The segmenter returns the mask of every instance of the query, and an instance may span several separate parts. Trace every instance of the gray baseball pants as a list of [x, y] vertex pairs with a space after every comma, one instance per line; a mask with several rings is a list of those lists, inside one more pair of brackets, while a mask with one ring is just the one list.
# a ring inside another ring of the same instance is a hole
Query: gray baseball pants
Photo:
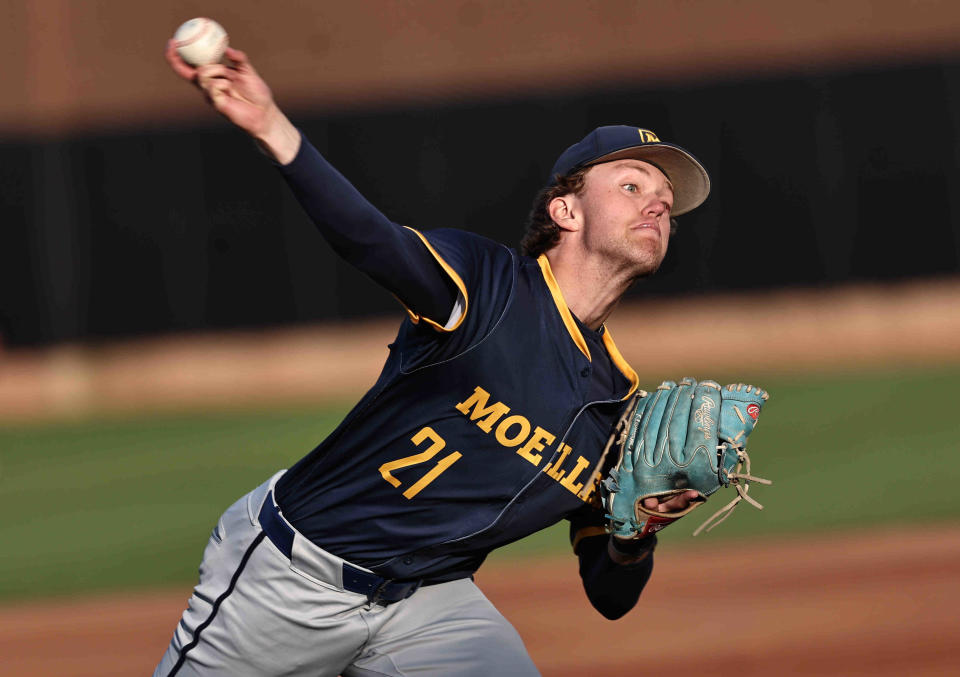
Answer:
[[431, 677], [504, 675], [521, 677], [539, 675], [516, 631], [469, 579], [421, 587], [408, 598], [388, 605], [371, 603], [366, 595], [343, 589], [344, 561], [312, 544], [294, 530], [290, 558], [264, 533], [260, 523], [261, 508], [282, 471], [231, 506], [221, 517], [204, 552], [199, 581], [154, 677], [211, 675], [247, 676], [372, 677], [381, 675]]

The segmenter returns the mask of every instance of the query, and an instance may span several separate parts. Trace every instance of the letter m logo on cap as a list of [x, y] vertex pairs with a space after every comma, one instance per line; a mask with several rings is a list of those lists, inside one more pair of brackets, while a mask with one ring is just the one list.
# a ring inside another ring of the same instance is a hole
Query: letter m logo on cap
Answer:
[[640, 136], [643, 143], [655, 143], [660, 142], [659, 138], [652, 131], [640, 128], [638, 128], [638, 132]]

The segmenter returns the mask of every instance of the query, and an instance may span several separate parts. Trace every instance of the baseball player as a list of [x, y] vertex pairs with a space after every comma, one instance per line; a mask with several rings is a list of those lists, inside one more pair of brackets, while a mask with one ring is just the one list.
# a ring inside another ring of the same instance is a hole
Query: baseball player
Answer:
[[[240, 50], [227, 50], [229, 64], [190, 68], [168, 44], [166, 56], [176, 74], [198, 86], [215, 109], [256, 139], [335, 251], [394, 295], [407, 311], [378, 381], [327, 438], [288, 470], [279, 472], [227, 509], [213, 531], [201, 561], [199, 581], [155, 675], [395, 675], [538, 675], [517, 633], [473, 583], [472, 576], [491, 550], [568, 519], [585, 591], [594, 607], [607, 618], [618, 618], [634, 606], [651, 573], [655, 535], [624, 542], [610, 536], [597, 497], [600, 459], [611, 429], [638, 386], [638, 377], [620, 355], [604, 322], [631, 283], [655, 272], [666, 254], [672, 216], [691, 211], [707, 198], [710, 180], [700, 163], [684, 149], [662, 142], [649, 130], [620, 126], [600, 127], [562, 153], [533, 209], [521, 254], [481, 236], [453, 229], [422, 232], [394, 224], [369, 203], [314, 148], [278, 109], [266, 84]], [[664, 500], [644, 499], [646, 508], [666, 512], [685, 508], [697, 495], [693, 490]]]

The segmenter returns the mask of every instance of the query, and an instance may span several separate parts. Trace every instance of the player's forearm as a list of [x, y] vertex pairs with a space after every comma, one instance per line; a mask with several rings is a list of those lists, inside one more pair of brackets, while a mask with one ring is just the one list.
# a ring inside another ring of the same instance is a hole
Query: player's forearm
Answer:
[[611, 620], [620, 618], [635, 606], [652, 572], [653, 566], [653, 552], [657, 540], [652, 537], [633, 552], [611, 551], [609, 538], [600, 536], [582, 540], [577, 550], [580, 563], [580, 573], [586, 594], [591, 603], [602, 615]]

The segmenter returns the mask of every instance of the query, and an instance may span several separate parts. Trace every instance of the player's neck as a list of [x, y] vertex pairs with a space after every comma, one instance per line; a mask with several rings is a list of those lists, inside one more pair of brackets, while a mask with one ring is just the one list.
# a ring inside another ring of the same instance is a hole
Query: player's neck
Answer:
[[574, 257], [564, 252], [562, 248], [556, 248], [546, 253], [554, 276], [570, 311], [585, 325], [591, 329], [598, 330], [608, 318], [623, 295], [633, 282], [631, 277], [623, 275], [618, 276], [609, 269], [594, 265], [580, 257]]

